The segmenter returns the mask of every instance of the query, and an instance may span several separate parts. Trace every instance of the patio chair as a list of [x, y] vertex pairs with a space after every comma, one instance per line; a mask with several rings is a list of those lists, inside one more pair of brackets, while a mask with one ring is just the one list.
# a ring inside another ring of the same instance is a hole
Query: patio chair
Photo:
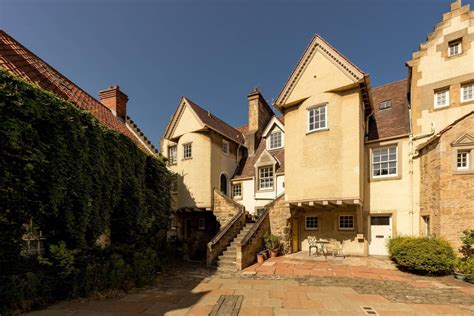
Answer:
[[318, 252], [318, 247], [317, 238], [314, 236], [308, 236], [309, 251], [309, 255], [311, 255], [311, 249], [314, 248], [316, 249], [316, 255]]
[[328, 252], [332, 253], [333, 258], [337, 256], [341, 256], [341, 257], [345, 258], [345, 256], [343, 250], [343, 244], [340, 242], [334, 239], [330, 239], [328, 244], [327, 247]]

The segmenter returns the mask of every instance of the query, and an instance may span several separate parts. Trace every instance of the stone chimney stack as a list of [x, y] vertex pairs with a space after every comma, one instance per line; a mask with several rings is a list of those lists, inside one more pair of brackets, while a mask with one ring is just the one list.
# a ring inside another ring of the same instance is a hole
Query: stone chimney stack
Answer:
[[245, 137], [249, 156], [252, 156], [257, 148], [261, 138], [263, 132], [266, 126], [271, 119], [274, 115], [272, 110], [263, 97], [259, 89], [255, 87], [248, 96], [248, 131]]
[[121, 91], [120, 90], [119, 86], [112, 86], [107, 89], [99, 91], [99, 98], [100, 102], [112, 111], [114, 115], [120, 118], [125, 121], [127, 116], [126, 107], [127, 109], [128, 96]]

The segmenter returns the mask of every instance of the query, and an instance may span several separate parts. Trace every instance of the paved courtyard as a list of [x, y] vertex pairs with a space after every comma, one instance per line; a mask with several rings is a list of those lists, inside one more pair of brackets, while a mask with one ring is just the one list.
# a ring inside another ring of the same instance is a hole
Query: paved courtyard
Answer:
[[459, 281], [450, 276], [439, 278], [423, 277], [407, 274], [396, 270], [388, 260], [381, 258], [338, 258], [325, 260], [321, 258], [307, 257], [303, 253], [271, 259], [260, 265], [253, 265], [240, 273], [230, 274], [218, 274], [199, 265], [186, 264], [160, 276], [156, 286], [138, 290], [133, 293], [103, 300], [76, 300], [58, 303], [47, 310], [31, 313], [35, 315], [206, 315], [215, 310], [221, 296], [241, 297], [240, 311], [237, 305], [234, 310], [239, 310], [239, 315], [474, 315], [474, 285]]

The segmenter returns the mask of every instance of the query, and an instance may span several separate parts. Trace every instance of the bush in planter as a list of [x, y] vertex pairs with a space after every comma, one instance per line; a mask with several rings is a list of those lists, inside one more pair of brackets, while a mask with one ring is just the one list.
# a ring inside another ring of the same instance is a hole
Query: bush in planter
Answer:
[[274, 250], [279, 248], [280, 246], [280, 238], [277, 236], [273, 235], [269, 233], [265, 233], [264, 237], [265, 247], [270, 250]]
[[398, 237], [390, 240], [389, 245], [390, 258], [395, 262], [400, 269], [416, 273], [425, 274], [442, 275], [451, 273], [455, 258], [454, 251], [447, 241], [433, 237]]
[[474, 282], [474, 247], [473, 249], [474, 241], [474, 230], [466, 230], [462, 233], [465, 234], [461, 237], [462, 245], [459, 251], [463, 257], [456, 259], [454, 266], [456, 273], [464, 275], [462, 278], [470, 282]]

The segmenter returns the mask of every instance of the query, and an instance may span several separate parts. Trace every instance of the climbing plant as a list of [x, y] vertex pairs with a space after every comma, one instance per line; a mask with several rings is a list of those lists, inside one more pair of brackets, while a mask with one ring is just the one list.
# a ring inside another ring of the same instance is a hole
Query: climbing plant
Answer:
[[[52, 270], [55, 260], [48, 261], [49, 249], [65, 251], [74, 249], [69, 256], [80, 256], [70, 264], [78, 266], [83, 258], [93, 255], [101, 269], [107, 270], [106, 263], [110, 256], [128, 256], [132, 274], [139, 278], [139, 272], [133, 270], [133, 262], [150, 253], [149, 258], [157, 258], [157, 252], [165, 251], [165, 240], [170, 208], [169, 184], [170, 176], [162, 159], [147, 155], [129, 138], [102, 125], [93, 115], [54, 95], [11, 75], [0, 69], [0, 279], [0, 303], [14, 304], [14, 297], [7, 300], [2, 295], [13, 295], [5, 286], [14, 278], [18, 287], [27, 278], [39, 277], [44, 281]], [[26, 224], [31, 219], [46, 237], [47, 251], [42, 262], [53, 262], [49, 265], [38, 264], [37, 260], [21, 256]], [[97, 239], [105, 234], [110, 237], [110, 246], [106, 249], [97, 249]], [[88, 264], [68, 269], [72, 271], [67, 277], [81, 275]], [[49, 283], [52, 288], [60, 284], [55, 282]], [[0, 311], [9, 307], [2, 304]], [[53, 290], [48, 295], [55, 296]]]

